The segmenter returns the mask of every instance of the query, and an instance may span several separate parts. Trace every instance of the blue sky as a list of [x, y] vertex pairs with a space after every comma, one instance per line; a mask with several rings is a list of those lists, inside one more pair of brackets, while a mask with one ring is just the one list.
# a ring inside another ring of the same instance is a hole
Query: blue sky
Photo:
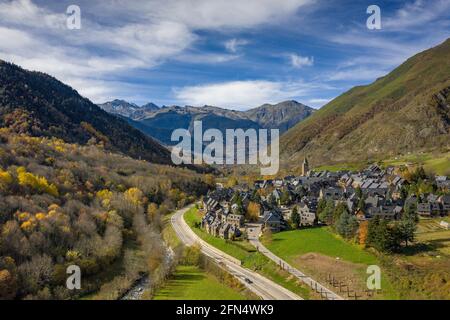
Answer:
[[[293, 99], [318, 108], [355, 85], [366, 84], [387, 73], [414, 54], [441, 43], [450, 36], [450, 0], [372, 1], [284, 0], [176, 0], [134, 1], [117, 0], [87, 1], [0, 0], [0, 58], [20, 65], [28, 69], [46, 72], [71, 85], [83, 95], [98, 103], [118, 98], [141, 104], [151, 101], [160, 105], [213, 105], [234, 109], [247, 109], [267, 102], [272, 103]], [[73, 3], [81, 8], [81, 30], [68, 30], [66, 9]], [[376, 4], [381, 8], [381, 30], [369, 30], [366, 26], [368, 6]]]

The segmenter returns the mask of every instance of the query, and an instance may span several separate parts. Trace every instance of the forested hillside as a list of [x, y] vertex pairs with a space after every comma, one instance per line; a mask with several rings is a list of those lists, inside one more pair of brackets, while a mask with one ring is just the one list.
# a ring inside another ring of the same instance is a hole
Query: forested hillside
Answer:
[[[160, 217], [192, 200], [197, 196], [206, 192], [208, 186], [203, 180], [211, 177], [198, 175], [188, 170], [153, 164], [105, 151], [102, 144], [82, 146], [67, 143], [55, 138], [30, 137], [13, 133], [11, 129], [1, 128], [0, 136], [0, 298], [41, 299], [57, 299], [76, 298], [99, 289], [99, 296], [103, 298], [117, 298], [142, 274], [149, 273], [155, 286], [171, 269], [169, 256], [160, 235]], [[82, 271], [82, 289], [73, 291], [66, 290], [66, 267], [73, 264], [80, 266]]]
[[108, 150], [119, 151], [135, 158], [139, 158], [158, 163], [170, 163], [170, 156], [169, 151], [150, 138], [131, 126], [127, 122], [104, 111], [87, 99], [80, 96], [75, 90], [52, 77], [44, 73], [27, 71], [17, 66], [0, 60], [0, 126], [10, 128], [17, 133], [25, 133], [32, 136], [43, 136], [60, 138], [68, 142], [75, 142], [81, 144], [85, 144], [89, 141], [101, 142]]

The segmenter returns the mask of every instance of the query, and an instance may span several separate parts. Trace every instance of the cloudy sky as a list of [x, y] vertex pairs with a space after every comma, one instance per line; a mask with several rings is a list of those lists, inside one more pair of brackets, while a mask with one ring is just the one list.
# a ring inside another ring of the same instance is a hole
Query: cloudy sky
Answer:
[[[267, 102], [274, 103], [289, 99], [294, 99], [317, 108], [355, 85], [366, 84], [385, 74], [414, 54], [442, 42], [450, 36], [450, 0], [373, 0], [369, 1], [289, 0], [154, 0], [147, 1], [119, 0], [61, 0], [57, 1], [31, 0], [0, 1], [0, 59], [16, 63], [28, 69], [46, 72], [69, 84], [82, 94], [97, 103], [118, 98], [141, 104], [151, 101], [160, 105], [185, 104], [197, 106], [208, 104], [235, 109], [247, 109]], [[369, 30], [366, 25], [368, 5], [377, 4], [381, 9], [381, 30]], [[67, 29], [67, 7], [74, 4], [81, 8], [81, 30]]]

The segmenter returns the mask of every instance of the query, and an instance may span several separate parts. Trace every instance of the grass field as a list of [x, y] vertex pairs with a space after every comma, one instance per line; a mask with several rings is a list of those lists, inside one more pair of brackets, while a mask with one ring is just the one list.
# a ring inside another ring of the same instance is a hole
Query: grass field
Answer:
[[229, 241], [211, 236], [201, 229], [195, 227], [195, 225], [201, 221], [201, 215], [199, 211], [195, 209], [191, 209], [184, 216], [186, 222], [198, 236], [208, 243], [224, 252], [240, 260], [241, 260], [243, 266], [255, 271], [265, 276], [275, 282], [290, 290], [305, 299], [318, 299], [319, 297], [310, 288], [294, 279], [289, 273], [280, 269], [276, 264], [260, 253], [249, 243], [246, 241]]
[[403, 255], [396, 255], [391, 259], [389, 270], [397, 281], [398, 287], [401, 293], [402, 298], [409, 299], [429, 299], [446, 300], [450, 299], [450, 230], [446, 230], [439, 225], [439, 222], [443, 220], [449, 222], [450, 217], [439, 217], [437, 218], [421, 218], [418, 225], [416, 236], [416, 242], [406, 250]]
[[[366, 288], [365, 284], [367, 277], [366, 270], [368, 265], [376, 265], [381, 266], [381, 263], [376, 256], [358, 246], [345, 241], [334, 234], [327, 227], [317, 228], [287, 231], [274, 234], [271, 241], [265, 244], [268, 249], [302, 271], [325, 284], [328, 274], [333, 274], [338, 278], [347, 281], [352, 284], [352, 288], [363, 292]], [[376, 298], [396, 299], [397, 295], [390, 282], [386, 277], [382, 277], [382, 293]]]
[[360, 162], [358, 163], [346, 163], [330, 165], [325, 165], [319, 166], [314, 168], [314, 171], [318, 172], [319, 171], [328, 171], [332, 172], [343, 171], [358, 171], [368, 166], [366, 162]]
[[174, 274], [161, 289], [157, 291], [154, 297], [154, 300], [244, 300], [247, 298], [238, 291], [220, 283], [215, 277], [203, 271], [199, 268], [195, 266], [178, 266]]
[[163, 225], [162, 232], [162, 237], [166, 244], [173, 248], [178, 247], [181, 243], [181, 242], [176, 234], [176, 233], [171, 224], [171, 218], [173, 214], [169, 214], [171, 215], [167, 215], [162, 218], [162, 227]]
[[[442, 175], [450, 175], [450, 152], [444, 153], [423, 153], [404, 155], [389, 159], [379, 159], [382, 165], [387, 166], [399, 166], [408, 164], [414, 166], [423, 166], [426, 172]], [[368, 162], [358, 162], [352, 163], [342, 163], [318, 166], [314, 168], [314, 171], [322, 171], [327, 170], [332, 172], [348, 170], [351, 171], [358, 171], [363, 169], [368, 166]], [[378, 162], [378, 160], [373, 160], [373, 162]]]
[[443, 228], [439, 225], [440, 221], [450, 222], [450, 217], [438, 217], [440, 218], [421, 219], [418, 225], [417, 234], [417, 240], [422, 243], [430, 246], [430, 250], [435, 250], [441, 254], [448, 256], [450, 259], [450, 231]]
[[419, 166], [423, 166], [426, 171], [429, 172], [441, 175], [450, 175], [450, 153], [448, 152], [440, 154], [426, 153], [415, 154], [400, 156], [394, 159], [383, 160], [384, 165], [398, 166], [408, 164]]
[[325, 227], [321, 228], [315, 228], [299, 230], [287, 231], [274, 234], [272, 243], [266, 246], [275, 254], [290, 260], [300, 255], [308, 253], [318, 253], [335, 258], [339, 258], [353, 263], [374, 264], [378, 263], [376, 257], [355, 245], [353, 245], [339, 238], [332, 233]]

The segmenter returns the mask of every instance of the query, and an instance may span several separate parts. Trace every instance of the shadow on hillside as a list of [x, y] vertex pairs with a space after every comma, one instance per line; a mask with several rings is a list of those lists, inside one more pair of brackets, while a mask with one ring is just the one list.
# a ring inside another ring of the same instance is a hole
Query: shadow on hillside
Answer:
[[407, 256], [411, 256], [423, 253], [434, 251], [440, 247], [444, 246], [443, 245], [439, 245], [433, 242], [432, 244], [430, 243], [417, 243], [410, 245], [407, 247], [403, 247], [400, 251], [400, 253], [405, 255]]

